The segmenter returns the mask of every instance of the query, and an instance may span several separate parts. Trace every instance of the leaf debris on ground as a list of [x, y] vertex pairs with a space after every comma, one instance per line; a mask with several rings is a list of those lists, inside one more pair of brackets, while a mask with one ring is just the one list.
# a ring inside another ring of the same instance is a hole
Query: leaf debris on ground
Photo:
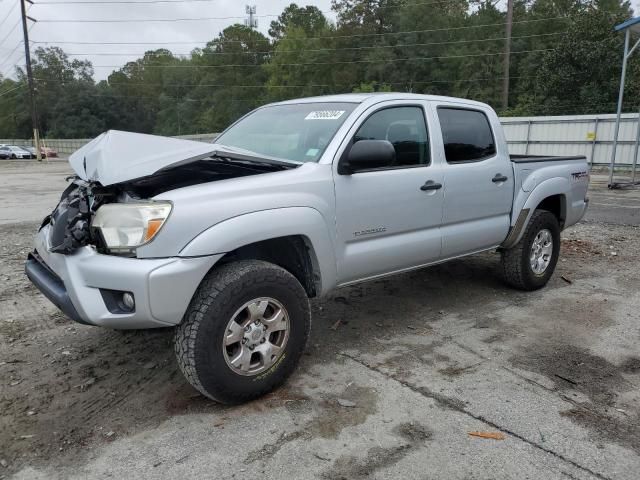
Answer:
[[505, 434], [504, 434], [500, 432], [490, 432], [474, 431], [467, 433], [471, 436], [487, 439], [502, 440], [506, 438]]

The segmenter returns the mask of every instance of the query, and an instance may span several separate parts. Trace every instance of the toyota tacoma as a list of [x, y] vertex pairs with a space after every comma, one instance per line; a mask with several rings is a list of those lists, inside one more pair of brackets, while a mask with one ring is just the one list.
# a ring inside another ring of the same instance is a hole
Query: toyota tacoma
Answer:
[[511, 156], [498, 116], [488, 105], [470, 100], [411, 94], [350, 94], [292, 100], [263, 106], [237, 120], [211, 143], [108, 130], [76, 152], [68, 159], [75, 173], [54, 211], [44, 219], [26, 263], [26, 274], [39, 290], [69, 317], [81, 323], [116, 329], [174, 327], [177, 362], [188, 381], [201, 393], [223, 403], [240, 403], [260, 396], [284, 382], [297, 365], [309, 337], [311, 321], [309, 300], [341, 287], [423, 267], [488, 250], [499, 250], [505, 283], [522, 290], [538, 290], [548, 282], [559, 258], [561, 230], [579, 221], [586, 211], [589, 174], [585, 157]]

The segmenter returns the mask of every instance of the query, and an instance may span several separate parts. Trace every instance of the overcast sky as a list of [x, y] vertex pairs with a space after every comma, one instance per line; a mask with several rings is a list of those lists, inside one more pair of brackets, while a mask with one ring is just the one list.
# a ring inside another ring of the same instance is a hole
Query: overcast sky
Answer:
[[[46, 2], [92, 2], [101, 0], [38, 0], [27, 13], [38, 21], [30, 30], [30, 39], [34, 42], [49, 42], [52, 46], [60, 42], [169, 42], [152, 45], [105, 45], [57, 44], [75, 58], [90, 60], [94, 66], [96, 79], [103, 79], [118, 66], [137, 58], [146, 50], [166, 47], [176, 54], [187, 54], [195, 47], [202, 46], [227, 26], [234, 23], [242, 23], [245, 16], [245, 2], [236, 0], [205, 0], [165, 3], [127, 4], [46, 4]], [[20, 18], [19, 0], [0, 0], [0, 22], [7, 17], [0, 27], [0, 74], [13, 76], [13, 64], [24, 64]], [[258, 29], [266, 34], [270, 21], [276, 18], [292, 0], [254, 0], [250, 3], [257, 6]], [[204, 17], [236, 17], [217, 20], [159, 22], [133, 22], [138, 19], [174, 19]], [[331, 19], [335, 18], [330, 9], [331, 0], [296, 1], [298, 5], [314, 4]], [[132, 23], [48, 23], [53, 20], [69, 20], [74, 19], [97, 20], [128, 20]], [[639, 12], [640, 0], [633, 0], [634, 9]], [[100, 53], [115, 53], [118, 55], [97, 55]], [[174, 44], [170, 42], [189, 42], [182, 44]], [[43, 44], [33, 44], [32, 49]]]
[[[234, 23], [243, 23], [245, 16], [245, 2], [236, 0], [205, 0], [186, 2], [111, 5], [65, 4], [46, 5], [45, 3], [65, 0], [39, 0], [27, 13], [39, 21], [30, 30], [30, 41], [35, 42], [84, 42], [169, 42], [163, 45], [89, 45], [57, 44], [70, 54], [94, 54], [74, 56], [80, 59], [89, 59], [94, 65], [96, 79], [105, 79], [114, 68], [98, 65], [121, 65], [140, 56], [147, 50], [165, 47], [177, 54], [188, 54], [193, 48], [201, 46], [218, 35], [221, 30]], [[24, 64], [24, 54], [21, 46], [11, 53], [22, 39], [21, 25], [18, 26], [0, 46], [0, 71], [4, 76], [14, 69], [10, 67], [16, 63]], [[254, 0], [250, 3], [257, 8], [258, 29], [266, 35], [271, 20], [275, 19], [292, 0]], [[46, 21], [76, 19], [111, 20], [202, 18], [203, 17], [234, 17], [218, 20], [123, 23], [49, 23]], [[4, 24], [0, 25], [0, 41], [9, 31], [20, 19], [19, 0], [0, 0], [0, 21], [15, 7]], [[314, 0], [310, 1], [297, 1], [298, 5], [314, 4], [330, 18], [335, 19], [330, 10], [331, 0]], [[108, 56], [96, 53], [120, 53], [129, 55]], [[89, 2], [100, 0], [67, 0]], [[186, 42], [185, 44], [174, 44], [170, 42]], [[33, 44], [32, 50], [41, 44]]]

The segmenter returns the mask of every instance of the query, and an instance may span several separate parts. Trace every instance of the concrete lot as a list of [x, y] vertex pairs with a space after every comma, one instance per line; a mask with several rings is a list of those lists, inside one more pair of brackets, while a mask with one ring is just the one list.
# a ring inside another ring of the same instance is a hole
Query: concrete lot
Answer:
[[[328, 298], [313, 302], [312, 338], [301, 366], [286, 386], [263, 399], [240, 407], [224, 407], [203, 399], [182, 379], [173, 359], [171, 331], [115, 332], [71, 323], [29, 285], [21, 270], [39, 220], [55, 206], [69, 170], [65, 163], [41, 164], [0, 163], [0, 465], [0, 478], [191, 478], [462, 479], [526, 478], [637, 479], [640, 468], [640, 298], [639, 255], [640, 191], [608, 191], [600, 177], [594, 177], [591, 208], [584, 222], [563, 233], [563, 249], [556, 273], [547, 288], [529, 294], [508, 289], [500, 281], [497, 254], [484, 254], [432, 268], [340, 290]], [[470, 432], [502, 433], [502, 441], [471, 436]]]

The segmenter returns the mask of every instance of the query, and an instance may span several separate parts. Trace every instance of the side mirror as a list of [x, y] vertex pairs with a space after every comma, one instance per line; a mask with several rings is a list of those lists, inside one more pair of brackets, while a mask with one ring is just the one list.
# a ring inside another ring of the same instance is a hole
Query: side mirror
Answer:
[[388, 140], [361, 140], [354, 143], [341, 163], [339, 173], [342, 174], [350, 174], [358, 171], [378, 168], [390, 166], [394, 163], [396, 155], [393, 145]]

